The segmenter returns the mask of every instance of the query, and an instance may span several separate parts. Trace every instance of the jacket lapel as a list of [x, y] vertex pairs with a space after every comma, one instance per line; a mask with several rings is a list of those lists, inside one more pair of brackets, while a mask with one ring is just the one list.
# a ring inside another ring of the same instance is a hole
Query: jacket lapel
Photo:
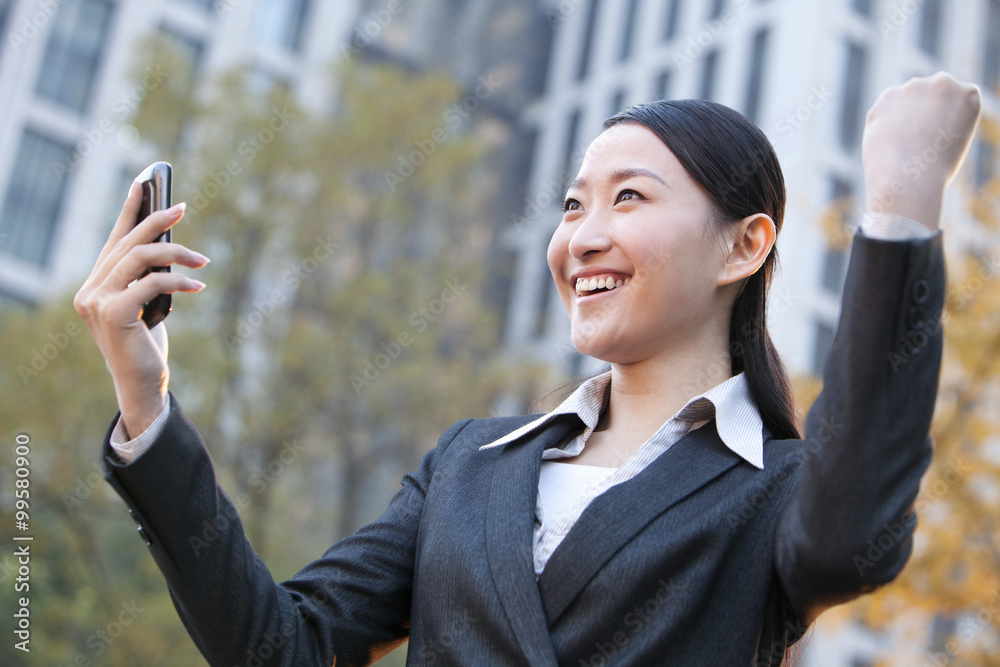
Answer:
[[593, 500], [550, 558], [538, 582], [538, 586], [548, 624], [553, 625], [601, 568], [631, 539], [665, 511], [739, 463], [742, 459], [723, 444], [717, 433], [714, 420], [684, 437], [655, 460], [633, 479], [613, 487]]
[[541, 457], [543, 449], [557, 446], [573, 432], [582, 430], [584, 425], [574, 414], [559, 416], [527, 442], [514, 441], [506, 445], [497, 460], [490, 488], [490, 499], [486, 515], [486, 540], [488, 564], [497, 593], [529, 665], [553, 665], [557, 663], [539, 593], [533, 566], [532, 542]]

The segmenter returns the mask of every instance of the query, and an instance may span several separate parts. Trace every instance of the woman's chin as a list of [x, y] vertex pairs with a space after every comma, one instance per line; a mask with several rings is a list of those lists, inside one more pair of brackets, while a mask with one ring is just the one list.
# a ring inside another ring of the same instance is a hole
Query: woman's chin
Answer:
[[606, 340], [599, 337], [589, 337], [574, 335], [572, 341], [575, 348], [580, 354], [608, 363], [628, 363], [632, 361], [629, 357], [627, 351], [623, 350], [621, 345], [614, 344], [612, 341]]

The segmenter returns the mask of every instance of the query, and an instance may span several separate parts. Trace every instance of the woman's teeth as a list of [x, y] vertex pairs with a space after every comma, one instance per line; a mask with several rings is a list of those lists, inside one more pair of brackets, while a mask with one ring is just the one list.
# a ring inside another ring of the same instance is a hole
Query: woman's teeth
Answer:
[[616, 279], [612, 276], [590, 276], [592, 277], [581, 278], [576, 281], [576, 292], [579, 297], [600, 290], [608, 291], [615, 289], [624, 285], [626, 281], [621, 279]]

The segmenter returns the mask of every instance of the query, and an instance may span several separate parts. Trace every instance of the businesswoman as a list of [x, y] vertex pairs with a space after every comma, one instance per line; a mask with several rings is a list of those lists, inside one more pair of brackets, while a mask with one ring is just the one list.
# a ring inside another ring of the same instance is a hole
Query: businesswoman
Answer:
[[[168, 368], [157, 337], [139, 319], [143, 304], [159, 292], [198, 291], [203, 285], [178, 273], [152, 273], [127, 288], [147, 267], [171, 264], [200, 268], [207, 258], [179, 245], [148, 243], [181, 217], [183, 206], [154, 214], [131, 230], [139, 199], [135, 187], [75, 304], [109, 364], [120, 408], [104, 445], [109, 481], [128, 503], [191, 636], [212, 665], [350, 665], [370, 663], [409, 637], [408, 665], [776, 665], [820, 611], [890, 582], [908, 559], [915, 522], [911, 507], [931, 454], [928, 436], [940, 362], [944, 274], [938, 227], [942, 195], [966, 152], [979, 112], [978, 90], [941, 74], [884, 91], [868, 115], [862, 148], [868, 209], [854, 243], [840, 323], [826, 371], [824, 391], [811, 409], [804, 436], [797, 432], [785, 372], [766, 332], [766, 299], [786, 197], [781, 171], [767, 138], [742, 116], [719, 105], [692, 100], [636, 106], [613, 117], [590, 148], [566, 195], [563, 217], [548, 247], [548, 261], [579, 351], [610, 363], [610, 372], [588, 380], [553, 413], [513, 418], [469, 419], [451, 426], [401, 487], [380, 519], [333, 546], [287, 582], [276, 584], [243, 535], [236, 511], [216, 482], [205, 446], [167, 387]], [[208, 524], [220, 531], [214, 540], [201, 539]], [[925, 156], [915, 179], [912, 156]]]

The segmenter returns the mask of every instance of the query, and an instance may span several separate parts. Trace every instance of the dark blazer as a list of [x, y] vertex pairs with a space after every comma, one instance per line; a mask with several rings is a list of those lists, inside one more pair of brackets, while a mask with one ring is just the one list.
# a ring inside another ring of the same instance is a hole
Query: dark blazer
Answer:
[[109, 481], [125, 500], [167, 582], [180, 616], [195, 642], [212, 665], [350, 665], [370, 663], [409, 636], [408, 665], [775, 665], [804, 631], [809, 610], [850, 599], [893, 580], [909, 556], [915, 519], [911, 507], [931, 455], [929, 432], [940, 364], [944, 268], [939, 234], [930, 240], [905, 243], [856, 238], [839, 328], [825, 373], [825, 389], [809, 413], [806, 439], [778, 441], [765, 432], [763, 471], [745, 462], [722, 445], [713, 421], [682, 439], [634, 479], [606, 491], [587, 508], [536, 581], [530, 552], [541, 453], [581, 426], [576, 417], [560, 417], [541, 430], [499, 448], [478, 449], [531, 420], [532, 416], [461, 421], [448, 429], [417, 470], [407, 475], [384, 515], [339, 543], [288, 581], [276, 585], [246, 539], [234, 507], [216, 482], [209, 455], [195, 430], [171, 397], [170, 421], [154, 447], [130, 465], [121, 465], [105, 441]]

